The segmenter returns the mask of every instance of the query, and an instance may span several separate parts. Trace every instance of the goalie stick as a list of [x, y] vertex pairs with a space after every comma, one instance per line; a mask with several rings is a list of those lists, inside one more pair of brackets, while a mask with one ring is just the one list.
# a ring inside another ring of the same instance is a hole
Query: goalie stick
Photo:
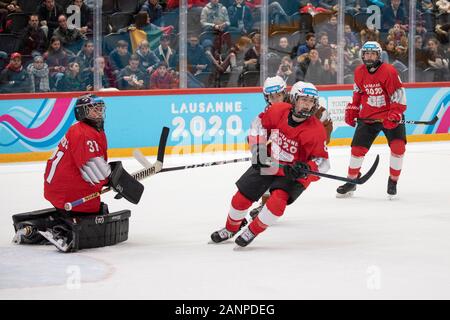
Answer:
[[[438, 112], [432, 119], [428, 121], [416, 120], [405, 120], [393, 121], [402, 124], [413, 124], [430, 125], [434, 125], [442, 116], [444, 112], [445, 108], [443, 102]], [[359, 121], [370, 121], [376, 123], [381, 123], [384, 121], [381, 119], [361, 118], [355, 118]]]
[[[163, 127], [160, 138], [158, 149], [157, 160], [154, 164], [150, 166], [130, 174], [138, 181], [153, 175], [160, 171], [163, 168], [164, 154], [170, 128]], [[98, 192], [96, 192], [77, 200], [71, 202], [67, 202], [63, 208], [67, 211], [71, 211], [75, 207], [98, 197], [103, 194], [112, 190], [112, 187], [108, 187]]]
[[[337, 176], [329, 174], [322, 173], [310, 170], [304, 170], [306, 173], [317, 176], [332, 179], [351, 183], [356, 184], [364, 184], [368, 180], [369, 180], [376, 170], [379, 163], [379, 155], [377, 155], [375, 160], [371, 167], [366, 174], [360, 177], [361, 178], [352, 179], [345, 177]], [[241, 159], [236, 159], [219, 161], [203, 163], [198, 164], [165, 168], [159, 171], [159, 173], [164, 172], [182, 170], [202, 167], [206, 167], [226, 164], [250, 161], [252, 158], [239, 158]], [[140, 152], [136, 152], [134, 155], [141, 164], [145, 163], [146, 159], [144, 160], [145, 157]]]

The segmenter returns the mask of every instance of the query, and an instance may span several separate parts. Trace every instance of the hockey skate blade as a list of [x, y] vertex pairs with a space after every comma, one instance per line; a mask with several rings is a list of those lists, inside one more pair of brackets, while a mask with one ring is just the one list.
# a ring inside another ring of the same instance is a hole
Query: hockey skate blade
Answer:
[[48, 231], [38, 231], [41, 235], [51, 243], [60, 251], [65, 253], [69, 252], [71, 245], [71, 243], [67, 244], [68, 245], [63, 246], [54, 239], [52, 234]]
[[341, 198], [341, 199], [345, 198], [349, 198], [353, 196], [354, 192], [353, 191], [349, 191], [351, 192], [348, 192], [344, 194], [336, 193], [336, 198]]
[[387, 197], [388, 200], [392, 201], [397, 200], [397, 196], [396, 195], [392, 195], [388, 194]]

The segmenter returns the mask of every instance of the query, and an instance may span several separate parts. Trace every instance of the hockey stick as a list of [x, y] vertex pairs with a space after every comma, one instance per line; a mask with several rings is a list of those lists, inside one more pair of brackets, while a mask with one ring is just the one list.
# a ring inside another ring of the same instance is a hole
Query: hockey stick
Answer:
[[[332, 175], [304, 169], [300, 169], [300, 171], [313, 175], [330, 179], [342, 181], [349, 183], [356, 184], [363, 184], [369, 180], [376, 170], [379, 163], [379, 155], [377, 155], [375, 160], [371, 167], [366, 174], [360, 177], [355, 179], [351, 179], [346, 177]], [[283, 167], [287, 165], [285, 165], [280, 165], [280, 167]]]
[[[376, 170], [379, 163], [379, 155], [377, 155], [375, 160], [371, 167], [365, 175], [360, 177], [361, 178], [354, 179], [322, 173], [310, 170], [305, 170], [306, 173], [313, 175], [331, 179], [347, 182], [355, 184], [364, 184], [368, 180], [369, 180]], [[206, 167], [234, 163], [250, 161], [252, 158], [242, 158], [238, 159], [219, 161], [198, 164], [165, 168], [159, 171], [159, 173], [164, 172], [182, 170], [195, 168], [202, 167]], [[285, 166], [284, 164], [279, 166]]]
[[[432, 119], [428, 121], [416, 120], [405, 120], [393, 121], [401, 124], [415, 124], [430, 125], [434, 125], [442, 116], [444, 112], [445, 108], [443, 103], [438, 113]], [[370, 121], [374, 123], [381, 123], [384, 121], [381, 119], [361, 118], [357, 118], [358, 121]]]
[[[164, 158], [165, 149], [170, 129], [166, 127], [163, 127], [160, 138], [158, 149], [157, 160], [154, 164], [150, 166], [135, 172], [130, 175], [138, 181], [151, 176], [162, 170]], [[98, 197], [103, 194], [112, 190], [112, 187], [108, 187], [98, 192], [96, 192], [77, 200], [71, 202], [67, 202], [63, 208], [67, 211], [71, 211], [73, 208]]]

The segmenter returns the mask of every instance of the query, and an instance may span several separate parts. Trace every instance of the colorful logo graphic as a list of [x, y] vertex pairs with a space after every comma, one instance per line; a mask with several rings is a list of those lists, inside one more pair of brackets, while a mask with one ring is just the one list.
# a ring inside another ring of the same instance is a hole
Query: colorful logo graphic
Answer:
[[0, 147], [10, 147], [17, 144], [21, 144], [26, 150], [33, 151], [41, 151], [48, 150], [54, 147], [64, 135], [75, 119], [72, 103], [73, 98], [59, 98], [55, 99], [45, 99], [35, 113], [29, 108], [18, 106], [11, 107], [6, 113], [0, 116]]

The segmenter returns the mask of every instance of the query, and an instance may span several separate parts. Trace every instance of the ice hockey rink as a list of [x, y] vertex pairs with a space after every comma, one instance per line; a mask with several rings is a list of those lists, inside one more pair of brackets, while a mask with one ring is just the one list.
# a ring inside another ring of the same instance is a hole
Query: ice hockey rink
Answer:
[[[259, 236], [245, 249], [236, 252], [233, 240], [219, 245], [208, 244], [210, 234], [224, 225], [231, 198], [235, 191], [234, 181], [247, 169], [248, 162], [162, 173], [144, 180], [145, 191], [140, 203], [134, 206], [123, 200], [114, 200], [111, 192], [102, 197], [113, 212], [128, 207], [131, 211], [129, 240], [115, 246], [80, 251], [72, 254], [59, 253], [54, 246], [19, 246], [11, 243], [13, 233], [12, 214], [50, 207], [43, 197], [43, 181], [44, 163], [0, 164], [0, 299], [263, 299], [267, 300], [290, 299], [450, 299], [450, 142], [425, 143], [408, 143], [397, 199], [387, 200], [386, 189], [389, 167], [389, 148], [385, 145], [372, 146], [363, 167], [365, 173], [378, 153], [381, 158], [380, 165], [370, 181], [359, 187], [352, 199], [337, 199], [334, 194], [339, 181], [323, 179], [313, 184], [285, 213], [278, 223]], [[215, 160], [245, 157], [245, 152], [209, 155], [166, 156], [165, 167]], [[330, 151], [331, 165], [330, 174], [345, 176], [349, 157], [349, 147], [331, 147]], [[141, 168], [135, 159], [123, 159], [125, 167], [131, 172]]]

